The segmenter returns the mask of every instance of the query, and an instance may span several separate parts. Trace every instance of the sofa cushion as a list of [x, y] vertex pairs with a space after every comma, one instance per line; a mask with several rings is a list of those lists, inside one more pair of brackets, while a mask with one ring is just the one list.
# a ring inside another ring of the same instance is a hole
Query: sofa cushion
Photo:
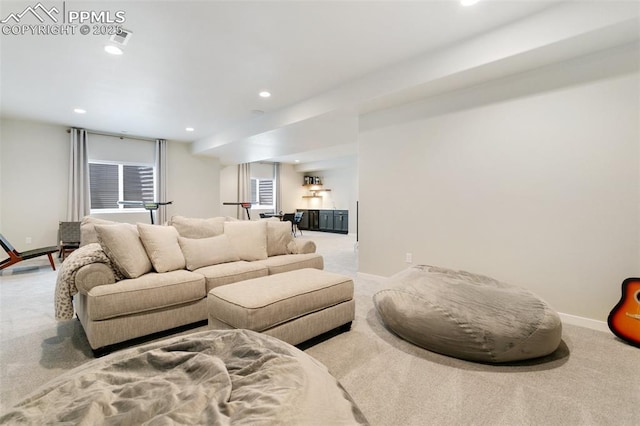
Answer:
[[214, 237], [204, 238], [191, 238], [179, 237], [178, 241], [184, 255], [187, 269], [192, 271], [203, 267], [222, 263], [238, 261], [240, 260], [230, 243], [228, 236], [223, 234]]
[[257, 262], [267, 267], [270, 275], [306, 268], [322, 269], [324, 268], [323, 257], [319, 254], [311, 253], [309, 254], [293, 254], [269, 257], [268, 259]]
[[81, 246], [83, 246], [92, 243], [99, 243], [97, 233], [95, 229], [95, 225], [117, 224], [118, 222], [108, 220], [100, 219], [89, 216], [85, 216], [82, 220], [80, 229], [81, 235]]
[[185, 258], [178, 242], [178, 231], [172, 226], [166, 226], [145, 224], [139, 223], [137, 227], [139, 235], [148, 256], [154, 268], [158, 272], [167, 272], [185, 268]]
[[203, 267], [193, 271], [204, 276], [206, 281], [207, 291], [219, 286], [230, 284], [240, 281], [266, 276], [269, 274], [267, 267], [261, 262], [254, 262], [239, 261]]
[[135, 226], [130, 224], [122, 223], [117, 224], [103, 225], [95, 225], [99, 241], [104, 251], [122, 275], [128, 278], [136, 278], [152, 270], [152, 264], [148, 257]]
[[101, 320], [174, 306], [201, 299], [206, 297], [205, 280], [202, 275], [183, 270], [177, 270], [165, 273], [152, 272], [135, 279], [126, 279], [113, 284], [94, 287], [88, 293], [87, 312], [90, 320]]
[[232, 246], [241, 260], [251, 261], [267, 259], [267, 221], [233, 221], [224, 223], [224, 234], [228, 235]]
[[211, 237], [223, 234], [224, 228], [225, 217], [201, 218], [190, 218], [182, 216], [173, 216], [170, 221], [170, 225], [174, 226], [180, 235], [180, 236], [188, 238], [204, 238]]
[[291, 231], [291, 222], [283, 222], [276, 219], [277, 220], [265, 220], [267, 224], [267, 256], [273, 256], [289, 254], [295, 245]]

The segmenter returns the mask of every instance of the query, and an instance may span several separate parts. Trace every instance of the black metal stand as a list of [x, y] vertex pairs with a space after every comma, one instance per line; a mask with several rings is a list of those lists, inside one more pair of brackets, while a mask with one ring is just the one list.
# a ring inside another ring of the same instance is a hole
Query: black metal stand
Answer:
[[238, 205], [242, 206], [245, 210], [247, 215], [248, 220], [251, 220], [250, 215], [249, 209], [251, 208], [252, 204], [249, 202], [223, 202], [223, 205]]
[[172, 204], [172, 201], [166, 202], [154, 202], [132, 201], [118, 201], [118, 204], [129, 206], [134, 206], [141, 207], [149, 211], [150, 215], [151, 224], [154, 224], [154, 218], [153, 211], [157, 210], [159, 206], [168, 205]]

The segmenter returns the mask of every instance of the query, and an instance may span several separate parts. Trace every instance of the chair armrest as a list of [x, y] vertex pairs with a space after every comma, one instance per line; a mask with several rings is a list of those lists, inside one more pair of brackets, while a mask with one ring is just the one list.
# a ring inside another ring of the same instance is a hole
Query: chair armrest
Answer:
[[79, 292], [86, 294], [93, 288], [100, 285], [114, 284], [116, 280], [115, 276], [110, 267], [103, 263], [92, 263], [82, 267], [76, 272], [75, 281], [76, 286]]
[[294, 239], [295, 245], [296, 243], [297, 253], [302, 254], [315, 253], [316, 251], [316, 243], [310, 240], [306, 240]]

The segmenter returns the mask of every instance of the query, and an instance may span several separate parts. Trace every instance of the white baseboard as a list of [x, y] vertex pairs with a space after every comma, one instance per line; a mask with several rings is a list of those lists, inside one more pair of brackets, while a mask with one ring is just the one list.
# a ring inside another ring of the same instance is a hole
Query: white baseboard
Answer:
[[366, 279], [377, 280], [384, 280], [388, 278], [383, 276], [378, 275], [361, 272], [357, 272], [357, 277], [361, 277]]
[[599, 331], [609, 332], [609, 328], [606, 322], [564, 313], [558, 313], [563, 323], [579, 326]]

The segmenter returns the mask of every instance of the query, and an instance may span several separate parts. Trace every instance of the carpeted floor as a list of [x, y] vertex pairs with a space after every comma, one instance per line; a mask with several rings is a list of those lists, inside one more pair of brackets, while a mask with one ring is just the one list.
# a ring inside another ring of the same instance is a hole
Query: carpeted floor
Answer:
[[[384, 328], [377, 317], [371, 296], [386, 285], [380, 278], [357, 273], [357, 250], [354, 236], [306, 232], [302, 237], [314, 240], [325, 259], [325, 269], [355, 278], [356, 316], [351, 331], [317, 340], [302, 347], [306, 352], [325, 364], [350, 394], [373, 425], [640, 425], [640, 350], [616, 339], [612, 334], [564, 324], [562, 344], [558, 351], [542, 360], [511, 365], [494, 366], [467, 362], [432, 353], [401, 340]], [[53, 296], [56, 276], [44, 258], [23, 263], [3, 272], [0, 278], [0, 413], [50, 379], [91, 359], [92, 355], [78, 320], [55, 322], [53, 315]], [[180, 332], [184, 334], [205, 329], [201, 327]]]

